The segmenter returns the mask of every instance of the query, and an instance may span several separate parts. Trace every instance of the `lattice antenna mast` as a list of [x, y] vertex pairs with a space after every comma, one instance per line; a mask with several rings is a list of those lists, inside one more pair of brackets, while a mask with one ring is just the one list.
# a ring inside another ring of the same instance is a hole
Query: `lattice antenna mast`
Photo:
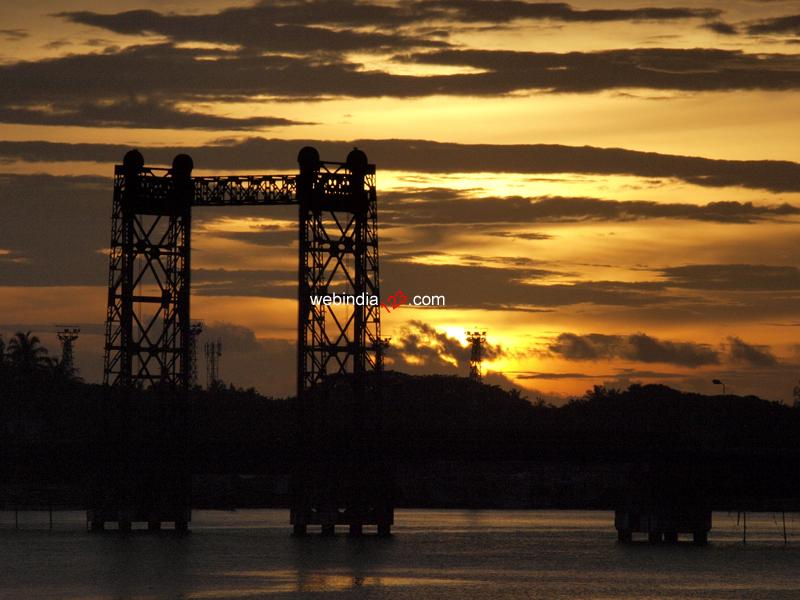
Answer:
[[219, 375], [219, 369], [220, 359], [222, 355], [222, 344], [220, 340], [205, 343], [205, 350], [207, 373], [207, 389], [211, 389], [220, 382]]
[[195, 321], [190, 326], [189, 361], [190, 368], [189, 379], [189, 386], [193, 388], [197, 387], [199, 378], [197, 359], [197, 345], [199, 336], [203, 330], [203, 323], [200, 321]]
[[387, 350], [391, 347], [391, 337], [378, 338], [376, 345], [376, 372], [384, 372], [384, 361]]
[[56, 334], [62, 346], [61, 368], [67, 373], [74, 373], [74, 356], [73, 351], [75, 342], [79, 338], [80, 328], [74, 327], [64, 327]]
[[486, 342], [486, 331], [466, 331], [467, 340], [471, 345], [471, 349], [469, 367], [469, 379], [479, 382], [482, 381], [482, 363], [484, 351], [484, 345]]

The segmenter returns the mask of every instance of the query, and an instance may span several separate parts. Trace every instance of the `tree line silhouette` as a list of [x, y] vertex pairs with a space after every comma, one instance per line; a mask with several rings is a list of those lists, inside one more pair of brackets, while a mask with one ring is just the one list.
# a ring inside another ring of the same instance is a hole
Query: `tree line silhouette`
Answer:
[[[676, 480], [687, 478], [702, 485], [722, 503], [744, 498], [800, 497], [796, 465], [800, 455], [800, 410], [752, 396], [706, 395], [681, 392], [662, 385], [633, 385], [623, 391], [597, 386], [560, 407], [526, 399], [519, 393], [460, 377], [439, 375], [416, 376], [386, 371], [381, 385], [381, 458], [392, 462], [398, 475], [398, 503], [419, 506], [541, 506], [608, 507], [646, 473], [670, 468]], [[104, 459], [96, 441], [114, 415], [114, 399], [107, 387], [82, 381], [77, 372], [65, 370], [30, 332], [19, 332], [0, 346], [0, 505], [32, 498], [28, 488], [60, 485], [63, 501], [81, 505], [86, 473]], [[299, 431], [291, 398], [272, 398], [230, 385], [219, 385], [210, 390], [190, 389], [181, 419], [188, 433], [190, 466], [196, 481], [195, 501], [202, 506], [279, 505], [287, 499], [278, 491], [288, 472]], [[329, 437], [329, 447], [357, 432], [348, 418], [347, 394], [320, 399], [319, 435]], [[157, 435], [164, 402], [163, 390], [151, 389], [130, 392], [130, 418]]]
[[77, 370], [71, 365], [65, 364], [59, 359], [49, 356], [49, 351], [41, 343], [40, 339], [30, 331], [24, 332], [14, 333], [7, 345], [0, 335], [0, 375], [4, 381], [9, 378], [30, 381], [43, 376], [50, 376], [67, 379], [74, 379], [78, 377]]

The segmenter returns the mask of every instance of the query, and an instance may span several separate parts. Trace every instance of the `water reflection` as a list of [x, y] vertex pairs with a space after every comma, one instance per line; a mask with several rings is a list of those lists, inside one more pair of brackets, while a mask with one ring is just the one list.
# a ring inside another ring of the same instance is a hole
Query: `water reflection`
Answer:
[[786, 546], [771, 514], [748, 517], [748, 544], [744, 546], [734, 516], [715, 514], [710, 547], [617, 545], [612, 515], [606, 512], [446, 511], [398, 511], [394, 538], [348, 538], [344, 533], [334, 538], [291, 538], [284, 511], [196, 512], [191, 535], [177, 537], [169, 532], [89, 535], [78, 527], [69, 529], [59, 520], [55, 531], [27, 529], [15, 531], [0, 523], [0, 553], [7, 557], [0, 580], [0, 598], [247, 598], [279, 595], [298, 597], [329, 594], [375, 598], [428, 598], [443, 597], [507, 599], [522, 597], [603, 599], [610, 598], [744, 598], [795, 599], [800, 569], [800, 521], [787, 515], [790, 544]]

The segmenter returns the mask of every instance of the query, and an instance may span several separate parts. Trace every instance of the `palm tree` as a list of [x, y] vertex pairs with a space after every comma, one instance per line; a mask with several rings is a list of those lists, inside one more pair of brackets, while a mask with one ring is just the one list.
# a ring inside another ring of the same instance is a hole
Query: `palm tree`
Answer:
[[51, 359], [47, 356], [48, 352], [46, 348], [42, 346], [39, 338], [29, 331], [25, 333], [17, 332], [8, 343], [7, 360], [10, 366], [16, 369], [21, 373], [27, 375], [42, 371], [48, 368], [52, 365]]

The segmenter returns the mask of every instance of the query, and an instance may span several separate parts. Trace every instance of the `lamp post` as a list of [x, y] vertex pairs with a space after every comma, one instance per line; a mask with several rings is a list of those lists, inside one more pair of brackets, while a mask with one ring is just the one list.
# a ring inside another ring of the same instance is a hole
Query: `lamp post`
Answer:
[[723, 395], [727, 394], [726, 393], [725, 383], [718, 379], [713, 379], [711, 384], [720, 385], [722, 386]]

